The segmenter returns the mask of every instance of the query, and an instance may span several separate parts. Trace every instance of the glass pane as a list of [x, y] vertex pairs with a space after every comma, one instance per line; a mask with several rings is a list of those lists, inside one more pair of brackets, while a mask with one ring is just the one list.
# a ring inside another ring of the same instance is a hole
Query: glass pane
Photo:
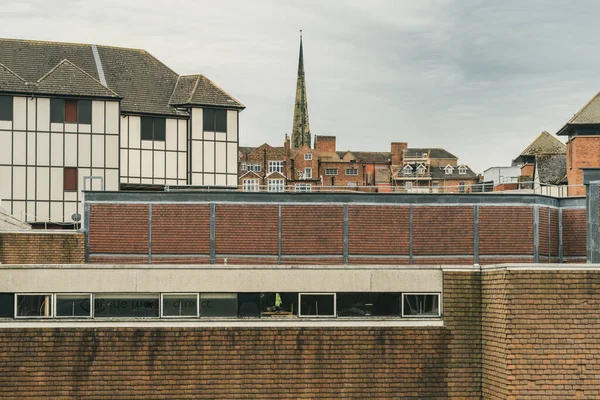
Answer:
[[400, 293], [338, 293], [336, 298], [337, 316], [400, 316]]
[[91, 317], [91, 310], [90, 308], [91, 304], [89, 295], [56, 295], [56, 316], [87, 317]]
[[404, 294], [404, 308], [403, 312], [405, 316], [440, 316], [439, 307], [439, 294]]
[[0, 293], [0, 317], [8, 317], [12, 318], [14, 315], [14, 293]]
[[238, 316], [243, 317], [260, 317], [260, 293], [238, 293]]
[[302, 316], [334, 316], [334, 294], [301, 294], [301, 307], [300, 312]]
[[129, 295], [107, 294], [95, 295], [94, 302], [94, 317], [159, 317], [159, 296], [154, 294], [141, 294]]
[[78, 118], [78, 122], [81, 124], [91, 124], [92, 114], [92, 104], [91, 100], [79, 100], [77, 104]]
[[215, 131], [214, 116], [214, 109], [204, 109], [203, 112], [203, 129], [204, 131], [213, 132]]
[[278, 292], [274, 293], [261, 293], [261, 316], [266, 317], [282, 317], [297, 315], [298, 309], [297, 301], [298, 299], [298, 293], [287, 293]]
[[190, 316], [197, 317], [197, 295], [163, 295], [163, 316]]
[[227, 130], [227, 111], [218, 109], [214, 111], [215, 117], [215, 131], [218, 132], [226, 132]]
[[8, 121], [12, 121], [13, 119], [13, 97], [11, 96], [0, 96], [0, 120]]
[[153, 122], [151, 117], [141, 117], [141, 140], [153, 140]]
[[50, 101], [50, 118], [51, 122], [56, 123], [64, 123], [65, 104], [63, 99], [56, 99], [52, 98]]
[[237, 308], [238, 302], [236, 293], [200, 293], [200, 315], [203, 317], [237, 317]]
[[166, 135], [166, 119], [164, 118], [153, 118], [153, 140], [156, 141], [165, 141]]
[[51, 306], [50, 295], [17, 295], [17, 316], [26, 317], [47, 317], [51, 316]]

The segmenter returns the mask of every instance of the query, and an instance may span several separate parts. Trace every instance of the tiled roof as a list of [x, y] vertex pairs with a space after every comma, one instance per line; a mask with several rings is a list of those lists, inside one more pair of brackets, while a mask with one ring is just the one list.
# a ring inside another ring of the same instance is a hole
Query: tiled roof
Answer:
[[391, 159], [391, 152], [351, 152], [355, 155], [358, 162], [367, 163], [388, 163]]
[[472, 171], [467, 165], [463, 166], [467, 169], [466, 174], [459, 174], [459, 166], [453, 166], [453, 172], [450, 174], [446, 174], [444, 166], [430, 167], [430, 175], [432, 179], [477, 179], [477, 174]]
[[[244, 108], [241, 104], [209, 80], [201, 75], [180, 78], [178, 74], [144, 50], [103, 46], [96, 46], [99, 60], [106, 82], [105, 91], [91, 82], [101, 82], [96, 62], [94, 58], [93, 45], [85, 44], [32, 41], [12, 39], [0, 39], [0, 62], [4, 67], [0, 66], [0, 90], [21, 93], [48, 93], [68, 95], [104, 96], [113, 97], [117, 95], [121, 97], [121, 110], [125, 112], [171, 115], [186, 115], [170, 104], [179, 104], [182, 98], [192, 99], [191, 104], [237, 108]], [[38, 80], [62, 62], [63, 64], [52, 79], [46, 80], [46, 84], [34, 85]], [[75, 67], [93, 79], [85, 79], [70, 67]], [[69, 77], [74, 77], [74, 81], [70, 85], [65, 81]], [[21, 78], [23, 86], [14, 76]], [[67, 66], [64, 60], [68, 60], [70, 66]], [[83, 85], [78, 89], [74, 88], [79, 84]]]
[[430, 158], [455, 158], [455, 159], [459, 158], [444, 149], [440, 148], [408, 148], [406, 154], [410, 156], [420, 156], [424, 153], [428, 153]]
[[40, 79], [34, 87], [36, 93], [42, 93], [64, 95], [82, 95], [104, 97], [119, 97], [115, 92], [104, 86], [94, 78], [67, 60], [63, 60]]
[[566, 174], [566, 154], [552, 154], [550, 155], [540, 155], [536, 157], [537, 171], [539, 183], [557, 185], [562, 181]]
[[572, 117], [568, 122], [568, 124], [595, 124], [600, 123], [600, 91]]
[[555, 137], [546, 131], [544, 131], [532, 142], [528, 146], [519, 156], [535, 156], [543, 154], [566, 154], [566, 145], [559, 140]]

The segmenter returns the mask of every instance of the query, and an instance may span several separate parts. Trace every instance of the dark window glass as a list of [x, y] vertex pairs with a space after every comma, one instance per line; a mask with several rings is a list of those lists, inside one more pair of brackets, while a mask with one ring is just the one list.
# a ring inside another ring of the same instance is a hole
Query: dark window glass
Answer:
[[153, 118], [153, 123], [154, 127], [153, 134], [153, 140], [156, 141], [165, 141], [166, 135], [166, 119], [164, 118]]
[[150, 117], [141, 117], [141, 140], [153, 140], [153, 125], [152, 118]]
[[78, 114], [77, 119], [78, 123], [83, 124], [91, 124], [92, 116], [92, 104], [91, 100], [79, 100], [77, 104], [77, 110]]
[[63, 185], [64, 191], [78, 191], [78, 169], [73, 167], [64, 167], [64, 181]]
[[401, 312], [400, 307], [400, 293], [338, 293], [336, 297], [337, 316], [399, 316]]
[[0, 317], [14, 317], [14, 293], [0, 293]]
[[190, 316], [197, 317], [197, 309], [198, 303], [196, 295], [163, 295], [163, 316]]
[[403, 316], [440, 316], [439, 305], [439, 294], [404, 294]]
[[334, 309], [334, 294], [300, 294], [300, 316], [335, 316]]
[[63, 317], [91, 317], [91, 303], [89, 295], [56, 295], [56, 315]]
[[256, 317], [260, 316], [260, 293], [238, 293], [238, 317]]
[[225, 110], [218, 109], [214, 111], [215, 117], [215, 131], [218, 132], [226, 132], [227, 130], [227, 111]]
[[11, 96], [0, 96], [0, 120], [7, 121], [12, 121], [13, 119], [13, 97]]
[[51, 295], [17, 295], [17, 316], [24, 317], [47, 317], [51, 316]]
[[94, 317], [159, 317], [159, 300], [158, 295], [117, 295], [107, 294], [105, 295], [96, 295], [94, 299]]
[[65, 122], [73, 123], [77, 123], [77, 100], [72, 100], [68, 99], [70, 100], [64, 100], [65, 113], [65, 117], [64, 118]]
[[238, 302], [236, 293], [200, 293], [200, 313], [201, 317], [236, 317], [238, 313], [237, 310]]
[[297, 315], [298, 309], [297, 301], [298, 299], [298, 293], [284, 293], [279, 292], [275, 293], [261, 293], [261, 316], [290, 316]]
[[51, 122], [56, 123], [62, 123], [66, 120], [64, 119], [65, 115], [65, 101], [62, 99], [54, 99], [54, 98], [50, 100], [50, 109], [51, 107], [50, 116]]
[[206, 131], [213, 132], [215, 131], [214, 118], [214, 109], [203, 109], [203, 130]]

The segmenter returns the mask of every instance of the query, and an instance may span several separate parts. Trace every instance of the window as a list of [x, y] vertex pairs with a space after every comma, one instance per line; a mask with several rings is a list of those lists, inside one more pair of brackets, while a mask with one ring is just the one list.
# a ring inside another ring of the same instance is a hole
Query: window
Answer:
[[463, 182], [459, 182], [459, 193], [465, 193], [465, 183]]
[[92, 304], [91, 294], [80, 294], [82, 295], [72, 294], [66, 295], [60, 294], [56, 294], [56, 303], [55, 308], [57, 317], [92, 317], [91, 303]]
[[425, 316], [430, 317], [440, 317], [440, 303], [439, 305], [440, 298], [439, 294], [427, 294], [417, 293], [415, 294], [403, 294], [403, 305], [402, 316], [413, 317]]
[[283, 173], [283, 161], [269, 161], [269, 173], [271, 173], [276, 172]]
[[459, 174], [466, 174], [467, 172], [467, 168], [464, 166], [460, 166], [458, 170], [459, 172]]
[[350, 168], [346, 169], [346, 175], [349, 176], [357, 176], [358, 174], [358, 169], [354, 168]]
[[240, 165], [240, 169], [241, 171], [245, 171], [247, 170], [247, 166], [246, 163], [241, 163]]
[[193, 317], [198, 317], [198, 294], [162, 294], [162, 312], [161, 316], [166, 317], [182, 317], [186, 316]]
[[413, 171], [413, 169], [411, 165], [406, 165], [403, 169], [402, 171], [404, 176], [411, 175], [412, 175]]
[[166, 119], [157, 117], [141, 117], [141, 140], [156, 141], [165, 141], [166, 133]]
[[14, 293], [0, 293], [0, 318], [7, 318], [5, 317], [13, 318], [15, 310], [14, 309], [14, 305], [15, 297]]
[[413, 186], [413, 182], [408, 181], [406, 182], [405, 183], [405, 187], [408, 192]]
[[444, 168], [445, 174], [452, 174], [454, 170], [452, 166], [448, 165]]
[[238, 293], [238, 317], [260, 317], [260, 303], [261, 293]]
[[261, 317], [288, 317], [297, 315], [298, 311], [298, 293], [291, 293], [278, 292], [274, 293], [261, 293], [260, 303], [261, 309]]
[[259, 190], [259, 180], [257, 179], [245, 179], [243, 182], [243, 191], [246, 192], [258, 192]]
[[365, 316], [400, 316], [401, 312], [400, 297], [400, 293], [338, 293], [336, 297], [336, 304], [337, 316], [343, 317], [346, 316], [352, 317]]
[[52, 317], [51, 308], [51, 294], [34, 294], [22, 295], [16, 294], [16, 317]]
[[222, 109], [203, 109], [203, 130], [209, 132], [227, 132], [227, 111]]
[[312, 160], [312, 154], [308, 153], [304, 154], [304, 160], [308, 160], [308, 161]]
[[261, 164], [247, 164], [247, 170], [250, 171], [257, 172], [261, 172], [262, 168], [261, 169]]
[[268, 181], [268, 191], [271, 192], [284, 192], [285, 190], [284, 179], [271, 179], [269, 180]]
[[295, 191], [298, 192], [311, 192], [312, 190], [312, 188], [310, 184], [296, 184], [295, 187]]
[[0, 120], [5, 121], [12, 121], [13, 119], [13, 97], [11, 96], [0, 96]]
[[91, 100], [58, 99], [54, 98], [50, 100], [50, 118], [52, 123], [70, 123], [91, 124], [92, 114], [92, 104]]
[[238, 297], [237, 293], [200, 293], [200, 317], [237, 317], [238, 313]]
[[319, 294], [311, 294], [299, 293], [299, 299], [300, 309], [299, 316], [325, 316], [334, 317], [336, 308], [335, 301], [335, 293]]
[[74, 167], [64, 167], [64, 176], [63, 187], [64, 191], [78, 191], [78, 169]]
[[418, 175], [422, 176], [424, 175], [426, 170], [425, 166], [423, 166], [422, 164], [418, 166], [416, 171]]
[[336, 168], [326, 168], [325, 173], [326, 175], [331, 176], [337, 176], [338, 174], [338, 169]]
[[304, 178], [307, 179], [312, 179], [312, 168], [305, 168], [304, 171]]
[[159, 296], [156, 294], [99, 294], [94, 296], [94, 317], [159, 317]]

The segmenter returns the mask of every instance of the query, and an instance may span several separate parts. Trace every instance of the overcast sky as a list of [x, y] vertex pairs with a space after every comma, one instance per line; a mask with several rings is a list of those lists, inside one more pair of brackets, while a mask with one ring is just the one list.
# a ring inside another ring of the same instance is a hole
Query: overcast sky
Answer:
[[0, 0], [0, 37], [91, 43], [146, 49], [180, 74], [203, 73], [247, 106], [240, 116], [240, 145], [282, 145], [284, 134], [291, 131], [298, 56], [298, 30], [304, 31], [304, 51], [311, 133], [337, 136], [337, 150], [389, 151], [391, 141], [407, 141], [410, 147], [444, 147], [479, 173], [491, 166], [507, 165], [544, 129], [553, 134], [600, 89], [600, 25], [596, 19], [600, 12], [599, 1], [507, 0], [374, 1], [274, 0], [180, 1], [122, 0], [100, 1], [49, 0], [27, 1]]

